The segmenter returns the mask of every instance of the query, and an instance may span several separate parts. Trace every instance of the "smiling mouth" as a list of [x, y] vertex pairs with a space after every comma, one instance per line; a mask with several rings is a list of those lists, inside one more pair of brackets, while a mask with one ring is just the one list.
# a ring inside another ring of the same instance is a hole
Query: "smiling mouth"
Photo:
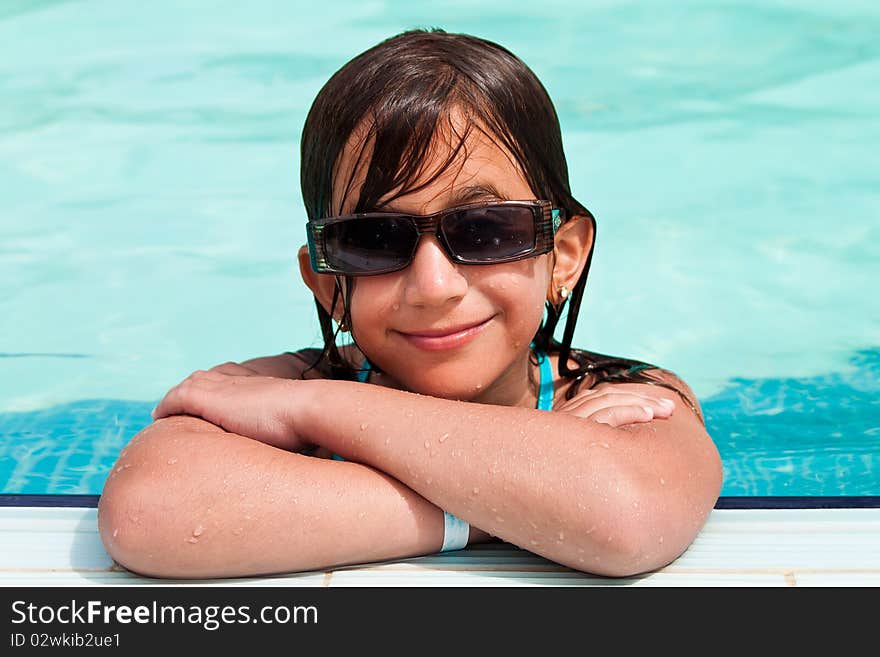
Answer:
[[429, 351], [440, 351], [460, 347], [474, 339], [492, 320], [494, 316], [486, 320], [470, 325], [440, 329], [427, 329], [412, 333], [398, 332], [407, 342], [421, 349]]

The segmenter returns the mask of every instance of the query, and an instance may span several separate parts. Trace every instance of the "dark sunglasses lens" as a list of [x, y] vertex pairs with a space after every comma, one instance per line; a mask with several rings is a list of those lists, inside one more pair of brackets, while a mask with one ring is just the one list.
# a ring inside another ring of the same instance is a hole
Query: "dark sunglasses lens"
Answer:
[[322, 229], [327, 262], [334, 269], [352, 274], [365, 274], [405, 267], [409, 261], [418, 238], [418, 233], [412, 222], [403, 217], [390, 217], [376, 218], [364, 217], [328, 224]]
[[442, 225], [443, 236], [450, 248], [461, 261], [476, 263], [515, 258], [529, 253], [534, 250], [536, 240], [534, 215], [531, 208], [519, 206], [495, 206], [497, 207], [476, 208], [450, 214], [444, 218]]

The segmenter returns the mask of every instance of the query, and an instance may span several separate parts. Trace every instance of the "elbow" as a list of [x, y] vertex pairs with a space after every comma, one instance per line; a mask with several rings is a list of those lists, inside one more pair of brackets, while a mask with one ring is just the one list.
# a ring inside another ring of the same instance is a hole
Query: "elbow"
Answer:
[[721, 477], [719, 466], [717, 473], [711, 473], [702, 486], [686, 490], [659, 491], [638, 481], [630, 481], [628, 485], [618, 485], [614, 498], [610, 497], [601, 512], [581, 520], [576, 545], [577, 559], [569, 559], [567, 564], [581, 571], [608, 577], [621, 578], [634, 577], [650, 573], [669, 565], [687, 551], [707, 521], [720, 491]]
[[644, 523], [629, 519], [622, 521], [619, 517], [608, 522], [604, 530], [598, 530], [591, 527], [592, 531], [576, 544], [577, 558], [562, 560], [567, 565], [585, 573], [614, 578], [629, 578], [653, 572], [675, 560], [690, 545], [690, 539], [672, 535], [656, 527], [654, 523]]
[[[210, 541], [202, 540], [200, 524], [194, 521], [205, 503], [193, 488], [190, 475], [170, 465], [176, 461], [182, 445], [190, 445], [211, 434], [200, 432], [187, 433], [181, 430], [194, 423], [179, 417], [159, 420], [142, 431], [123, 449], [117, 462], [105, 481], [98, 507], [97, 520], [99, 536], [107, 553], [119, 565], [136, 574], [160, 578], [188, 578], [209, 576], [212, 566]], [[197, 446], [203, 452], [209, 451], [202, 445]]]
[[674, 537], [667, 538], [664, 533], [649, 525], [631, 521], [622, 523], [614, 522], [614, 529], [602, 533], [598, 540], [590, 544], [591, 561], [583, 560], [575, 567], [579, 570], [592, 574], [615, 578], [629, 578], [647, 574], [663, 567], [675, 560], [687, 547], [690, 541], [676, 541]]
[[583, 534], [580, 549], [591, 556], [593, 562], [576, 563], [575, 568], [610, 577], [631, 577], [647, 574], [665, 567], [683, 555], [698, 536], [715, 506], [723, 484], [723, 468], [719, 453], [711, 439], [699, 443], [700, 451], [693, 451], [688, 468], [663, 468], [664, 476], [660, 475], [656, 465], [633, 468], [611, 468], [612, 475], [606, 481], [607, 491], [602, 508], [582, 523], [588, 527]]
[[162, 444], [169, 437], [156, 434], [148, 441], [136, 437], [124, 451], [106, 479], [98, 505], [97, 524], [100, 538], [106, 551], [117, 564], [136, 574], [160, 578], [180, 578], [191, 577], [200, 570], [196, 553], [201, 551], [186, 549], [199, 547], [185, 541], [193, 536], [189, 519], [192, 515], [191, 491], [179, 480], [167, 475], [160, 463], [169, 460]]
[[176, 575], [166, 562], [171, 547], [161, 540], [167, 534], [162, 525], [162, 515], [151, 501], [157, 491], [134, 477], [128, 477], [126, 481], [112, 481], [113, 474], [106, 484], [99, 501], [97, 518], [99, 535], [106, 551], [117, 564], [134, 573], [154, 577], [172, 577]]
[[612, 578], [629, 578], [649, 573], [669, 563], [680, 553], [663, 535], [656, 532], [651, 527], [633, 520], [615, 517], [599, 523], [600, 529], [593, 523], [574, 544], [577, 555], [576, 559], [569, 558], [559, 560], [577, 570], [589, 574]]

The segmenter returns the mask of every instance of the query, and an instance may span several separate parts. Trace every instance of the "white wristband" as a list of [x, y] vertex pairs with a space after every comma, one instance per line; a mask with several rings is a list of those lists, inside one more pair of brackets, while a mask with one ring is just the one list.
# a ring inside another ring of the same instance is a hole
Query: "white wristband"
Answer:
[[468, 523], [459, 519], [453, 515], [444, 511], [444, 537], [441, 552], [461, 549], [467, 546], [470, 527]]

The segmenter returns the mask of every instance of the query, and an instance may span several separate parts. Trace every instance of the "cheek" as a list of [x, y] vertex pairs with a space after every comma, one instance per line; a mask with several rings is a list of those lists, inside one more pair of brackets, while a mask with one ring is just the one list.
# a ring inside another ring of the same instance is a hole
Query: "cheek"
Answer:
[[499, 270], [494, 272], [482, 282], [487, 294], [493, 296], [495, 301], [503, 306], [510, 320], [525, 330], [537, 329], [542, 319], [550, 275], [534, 260], [499, 265]]
[[536, 284], [533, 280], [532, 284], [523, 290], [523, 294], [517, 299], [517, 316], [524, 323], [527, 330], [533, 334], [537, 330], [540, 325], [544, 315], [546, 296], [546, 290], [544, 286]]
[[499, 277], [505, 290], [509, 290], [511, 295], [515, 295], [523, 311], [536, 310], [540, 315], [543, 311], [543, 303], [546, 298], [550, 277], [547, 255], [503, 265], [506, 269]]
[[399, 308], [395, 297], [399, 277], [395, 274], [379, 275], [355, 279], [350, 306], [353, 324], [361, 326], [376, 324], [376, 317], [386, 316]]

